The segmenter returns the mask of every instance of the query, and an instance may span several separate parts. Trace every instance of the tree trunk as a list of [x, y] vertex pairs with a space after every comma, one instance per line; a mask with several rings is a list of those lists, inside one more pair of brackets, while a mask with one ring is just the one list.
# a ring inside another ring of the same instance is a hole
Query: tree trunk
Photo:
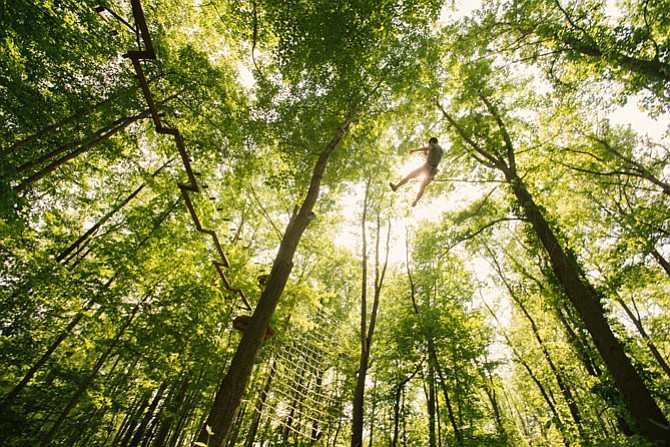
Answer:
[[165, 392], [166, 386], [164, 381], [155, 392], [154, 397], [144, 413], [140, 423], [137, 427], [129, 443], [121, 447], [138, 447], [145, 435], [150, 422], [154, 419], [156, 409], [163, 398], [163, 393]]
[[395, 392], [394, 404], [393, 411], [393, 433], [391, 438], [390, 447], [396, 447], [398, 439], [399, 431], [399, 424], [400, 408], [401, 398], [402, 392], [406, 383], [404, 380], [397, 388]]
[[[44, 353], [26, 373], [20, 382], [4, 397], [0, 403], [0, 408], [10, 405], [16, 397], [26, 386], [34, 376], [36, 372], [44, 366], [54, 352], [78, 324], [88, 310], [97, 302], [95, 297], [86, 303], [82, 310], [75, 315], [65, 328], [51, 344]], [[133, 253], [138, 253], [138, 250], [148, 241], [151, 236], [177, 205], [178, 201], [173, 203], [171, 207], [167, 209], [165, 213], [158, 218], [150, 233], [138, 243]], [[118, 270], [102, 287], [102, 291], [108, 289], [111, 285], [118, 277], [120, 273]]]
[[514, 300], [522, 311], [530, 323], [533, 334], [539, 345], [546, 361], [555, 378], [557, 384], [567, 404], [574, 422], [580, 433], [583, 441], [588, 440], [588, 434], [584, 432], [581, 415], [574, 398], [571, 389], [566, 385], [562, 374], [553, 361], [533, 319], [517, 296]]
[[524, 368], [537, 387], [545, 402], [549, 408], [553, 416], [554, 421], [561, 433], [563, 442], [567, 447], [570, 444], [565, 430], [565, 426], [555, 405], [554, 400], [550, 392], [538, 378], [530, 366], [517, 350], [516, 348], [506, 333], [502, 330], [502, 326], [493, 310], [485, 303], [485, 306], [496, 322], [497, 322], [502, 334], [517, 360]]
[[670, 262], [669, 262], [662, 256], [660, 252], [654, 248], [651, 253], [667, 274], [670, 276]]
[[426, 386], [427, 384], [427, 390], [425, 390], [426, 396], [426, 401], [428, 416], [428, 424], [429, 428], [428, 433], [429, 442], [428, 447], [437, 447], [436, 438], [436, 424], [437, 422], [436, 411], [435, 372], [433, 362], [428, 362], [428, 373], [425, 378]]
[[235, 418], [235, 422], [232, 427], [231, 434], [227, 442], [228, 447], [233, 447], [236, 445], [240, 430], [242, 424], [245, 419], [246, 414], [248, 407], [246, 402], [241, 406], [241, 410], [237, 413]]
[[493, 375], [488, 365], [488, 360], [486, 360], [484, 364], [483, 372], [485, 384], [484, 386], [484, 390], [490, 400], [498, 434], [505, 440], [507, 437], [506, 431], [503, 423], [501, 411], [496, 392], [496, 386], [493, 379]]
[[302, 236], [310, 221], [314, 218], [313, 209], [318, 199], [321, 183], [328, 160], [343, 138], [357, 112], [353, 110], [337, 130], [335, 135], [320, 154], [314, 168], [307, 194], [297, 214], [292, 217], [288, 224], [273, 264], [269, 278], [261, 295], [249, 326], [243, 334], [228, 371], [218, 389], [211, 409], [205, 424], [213, 430], [214, 434], [210, 437], [205, 426], [201, 429], [198, 440], [212, 447], [222, 447], [229, 435], [233, 420], [247, 386], [256, 358], [272, 316], [286, 284], [293, 266], [293, 257]]
[[[368, 447], [373, 447], [374, 443], [375, 429], [375, 416], [377, 409], [377, 400], [372, 398], [372, 407], [370, 413], [368, 433], [369, 433], [368, 443]], [[371, 392], [373, 396], [375, 395], [377, 383], [373, 378], [372, 388]]]
[[[463, 437], [456, 421], [448, 391], [446, 388], [446, 382], [439, 364], [432, 336], [429, 333], [426, 341], [428, 349], [429, 358], [429, 362], [438, 373], [441, 380], [442, 389], [447, 407], [448, 414], [458, 445], [462, 445], [463, 441]], [[410, 286], [410, 295], [414, 311], [417, 317], [420, 318], [420, 314], [415, 292], [416, 289], [411, 272], [409, 260], [409, 237], [406, 237], [406, 269]]]
[[[75, 315], [65, 328], [51, 344], [44, 353], [26, 373], [22, 379], [3, 399], [1, 406], [10, 405], [16, 397], [26, 386], [34, 376], [37, 371], [44, 366], [53, 353], [68, 336], [83, 317], [86, 311], [90, 309], [96, 301], [95, 298], [88, 301], [82, 310]], [[118, 276], [118, 272], [113, 276], [104, 284], [103, 289], [108, 289], [112, 283]]]
[[136, 398], [134, 404], [127, 410], [124, 418], [111, 443], [111, 447], [115, 447], [127, 445], [133, 433], [133, 428], [136, 424], [136, 420], [139, 420], [141, 415], [149, 404], [149, 397], [147, 392], [141, 397]]
[[598, 363], [596, 358], [592, 355], [593, 351], [589, 345], [586, 337], [582, 336], [582, 332], [576, 332], [569, 320], [570, 316], [564, 313], [569, 309], [563, 309], [556, 307], [554, 309], [558, 318], [566, 332], [568, 341], [574, 350], [579, 359], [589, 375], [593, 377], [601, 377], [602, 371]]
[[670, 445], [670, 430], [668, 430], [668, 422], [611, 330], [606, 318], [597, 293], [593, 288], [582, 276], [573, 255], [562, 247], [555, 235], [521, 180], [515, 173], [507, 172], [506, 176], [518, 201], [548, 256], [553, 270], [565, 291], [568, 298], [580, 315], [598, 350], [612, 376], [619, 391], [623, 397], [629, 411], [636, 423], [640, 432], [647, 440], [660, 445]]
[[[655, 359], [668, 378], [670, 378], [670, 367], [657, 348], [645, 330], [639, 315], [635, 315], [628, 305], [623, 300], [621, 297], [617, 296], [616, 300], [622, 307], [630, 319], [634, 324], [639, 333]], [[633, 300], [633, 305], [637, 308]]]
[[396, 387], [394, 403], [393, 433], [390, 445], [390, 447], [396, 447], [398, 442], [399, 430], [399, 426], [401, 402], [401, 397], [406, 384], [410, 382], [413, 378], [419, 371], [421, 368], [421, 363], [410, 376], [402, 380]]
[[582, 424], [582, 418], [578, 407], [570, 389], [565, 382], [562, 374], [555, 364], [540, 334], [535, 321], [526, 308], [523, 302], [509, 283], [503, 274], [502, 269], [491, 250], [488, 251], [491, 256], [498, 274], [507, 289], [508, 293], [514, 302], [522, 312], [530, 324], [533, 335], [537, 342], [563, 396], [567, 404], [574, 422], [578, 429], [580, 436], [583, 441], [588, 441], [588, 433], [584, 431]]
[[441, 387], [447, 408], [448, 416], [458, 445], [463, 445], [464, 440], [463, 435], [458, 425], [453, 408], [447, 387], [446, 379], [442, 370], [442, 368], [438, 361], [433, 338], [428, 339], [429, 360], [437, 374], [440, 381]]
[[501, 116], [495, 108], [480, 91], [479, 96], [499, 127], [504, 143], [504, 155], [498, 155], [498, 151], [488, 151], [472, 139], [466, 131], [442, 108], [444, 116], [473, 150], [473, 156], [477, 161], [502, 172], [525, 216], [545, 251], [552, 269], [566, 296], [577, 311], [614, 380], [616, 386], [623, 397], [631, 416], [636, 423], [640, 434], [650, 442], [662, 445], [670, 445], [670, 432], [668, 422], [611, 330], [600, 302], [600, 298], [594, 288], [583, 276], [575, 256], [563, 247], [517, 173], [514, 148]]
[[180, 413], [188, 390], [191, 384], [191, 381], [188, 375], [184, 375], [177, 384], [179, 388], [173, 392], [169, 403], [161, 411], [159, 416], [160, 424], [156, 434], [151, 443], [152, 447], [162, 447], [166, 445], [166, 441], [175, 418], [175, 415]]
[[[169, 447], [179, 446], [189, 444], [190, 446], [192, 435], [184, 429], [190, 420], [194, 419], [194, 415], [198, 407], [198, 403], [201, 398], [201, 393], [198, 391], [204, 372], [201, 368], [198, 379], [194, 382], [193, 391], [189, 392], [182, 407], [182, 409], [178, 414], [178, 419], [172, 428], [172, 432], [166, 444]], [[189, 438], [187, 442], [186, 435], [189, 434]]]
[[503, 386], [502, 390], [503, 396], [512, 414], [516, 413], [516, 418], [519, 422], [520, 428], [517, 430], [524, 435], [524, 438], [530, 447], [533, 447], [531, 432], [528, 426], [527, 418], [522, 415], [521, 411], [519, 411], [518, 407], [514, 401], [510, 399], [510, 397]]
[[369, 357], [369, 349], [367, 335], [367, 286], [368, 266], [367, 243], [367, 233], [366, 229], [369, 194], [371, 182], [370, 177], [366, 185], [361, 222], [361, 228], [362, 232], [361, 237], [362, 245], [361, 280], [360, 329], [359, 333], [360, 343], [359, 368], [358, 366], [356, 385], [354, 393], [352, 413], [352, 429], [351, 447], [362, 447], [363, 437], [363, 418], [365, 386]]
[[367, 250], [366, 229], [367, 207], [372, 178], [369, 178], [366, 187], [362, 220], [362, 280], [361, 303], [361, 348], [359, 368], [353, 404], [352, 431], [352, 438], [351, 447], [362, 447], [364, 422], [363, 420], [364, 408], [365, 384], [369, 364], [370, 350], [376, 324], [381, 292], [388, 261], [390, 233], [390, 225], [389, 225], [386, 242], [386, 258], [380, 272], [380, 253], [381, 225], [380, 216], [377, 214], [377, 220], [375, 246], [375, 271], [373, 304], [370, 316], [369, 326], [366, 331], [367, 317], [366, 313], [367, 307], [366, 293], [367, 285]]
[[269, 392], [271, 388], [272, 382], [276, 372], [277, 360], [275, 356], [272, 361], [265, 384], [264, 384], [255, 406], [256, 410], [251, 424], [247, 434], [246, 440], [244, 446], [247, 447], [252, 447], [254, 443], [260, 422], [263, 409]]

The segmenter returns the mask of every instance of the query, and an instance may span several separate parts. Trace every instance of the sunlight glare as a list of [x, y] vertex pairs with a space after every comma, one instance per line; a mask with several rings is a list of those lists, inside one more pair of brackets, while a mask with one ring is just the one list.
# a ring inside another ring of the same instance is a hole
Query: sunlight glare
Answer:
[[[423, 174], [399, 188], [394, 194], [388, 186], [389, 181], [396, 183], [413, 170], [421, 166], [426, 158], [421, 154], [412, 154], [403, 159], [393, 177], [389, 179], [380, 179], [381, 186], [388, 189], [388, 194], [393, 194], [391, 202], [391, 212], [394, 217], [391, 220], [391, 234], [389, 258], [389, 263], [393, 265], [400, 265], [406, 262], [406, 237], [407, 231], [413, 232], [419, 223], [425, 221], [437, 222], [443, 212], [453, 207], [457, 201], [442, 197], [436, 197], [431, 194], [429, 186], [425, 194], [415, 207], [410, 206], [416, 196], [419, 186], [426, 174]], [[351, 190], [342, 200], [342, 213], [344, 220], [337, 231], [335, 242], [338, 246], [348, 249], [353, 253], [360, 254], [361, 246], [361, 232], [360, 221], [365, 190], [361, 184], [354, 186]]]

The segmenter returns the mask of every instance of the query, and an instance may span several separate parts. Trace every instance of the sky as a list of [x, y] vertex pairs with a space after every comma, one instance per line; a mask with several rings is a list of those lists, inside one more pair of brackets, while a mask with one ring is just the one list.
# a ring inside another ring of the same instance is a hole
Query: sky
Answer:
[[639, 108], [640, 98], [633, 97], [624, 107], [621, 107], [612, 112], [609, 117], [612, 123], [623, 125], [629, 125], [641, 135], [645, 135], [654, 140], [660, 141], [664, 139], [667, 141], [670, 140], [670, 115], [666, 113], [656, 118], [651, 117]]

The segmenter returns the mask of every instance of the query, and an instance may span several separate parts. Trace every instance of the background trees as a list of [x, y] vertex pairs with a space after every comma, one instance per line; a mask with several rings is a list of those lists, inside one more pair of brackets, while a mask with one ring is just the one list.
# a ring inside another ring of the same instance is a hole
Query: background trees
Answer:
[[[125, 53], [136, 46], [134, 33], [92, 2], [8, 3], [0, 32], [1, 147], [0, 296], [0, 430], [3, 445], [133, 446], [310, 444], [336, 446], [350, 443], [395, 445], [626, 445], [668, 442], [668, 225], [667, 132], [645, 136], [608, 118], [611, 109], [633, 101], [667, 128], [667, 8], [659, 2], [486, 2], [479, 11], [457, 21], [444, 2], [164, 2], [142, 4], [158, 58], [141, 63], [164, 124], [180, 130], [199, 189], [186, 198], [177, 186], [187, 175], [172, 137], [158, 133]], [[372, 256], [374, 220], [367, 226], [368, 250], [360, 244], [364, 185], [368, 216], [382, 216], [380, 228], [390, 228], [389, 255], [371, 350], [364, 351], [367, 367], [360, 370], [360, 316], [371, 315], [375, 300], [357, 304], [364, 289], [361, 252]], [[408, 149], [423, 143], [436, 135], [447, 149], [441, 172], [416, 210], [409, 211], [411, 188], [393, 195], [386, 187]], [[592, 310], [621, 357], [613, 362], [587, 313]], [[217, 235], [229, 266], [214, 264], [219, 254], [209, 235], [198, 231], [193, 218]], [[128, 3], [104, 4], [135, 27]], [[231, 327], [234, 317], [254, 315], [244, 335]], [[268, 324], [277, 335], [263, 343]], [[217, 393], [233, 404], [221, 407]], [[573, 287], [589, 292], [580, 299]]]

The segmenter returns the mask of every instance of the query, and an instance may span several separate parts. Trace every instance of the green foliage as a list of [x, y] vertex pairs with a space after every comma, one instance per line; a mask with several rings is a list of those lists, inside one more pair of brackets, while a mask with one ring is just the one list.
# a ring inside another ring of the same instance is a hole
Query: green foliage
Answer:
[[506, 35], [505, 42], [509, 47], [521, 49], [521, 57], [537, 60], [545, 69], [549, 77], [558, 85], [588, 94], [602, 80], [615, 81], [607, 86], [621, 85], [620, 94], [614, 88], [611, 93], [624, 103], [630, 94], [643, 93], [650, 112], [657, 114], [667, 110], [668, 96], [667, 86], [668, 74], [668, 8], [664, 4], [632, 1], [621, 3], [619, 12], [600, 1], [572, 2], [527, 1], [503, 4], [499, 11], [498, 28]]
[[[602, 119], [612, 107], [641, 95], [644, 108], [655, 117], [668, 110], [668, 6], [663, 2], [623, 1], [614, 17], [604, 1], [543, 1], [487, 2], [480, 12], [445, 25], [436, 22], [447, 2], [257, 0], [245, 2], [142, 2], [158, 59], [142, 63], [165, 124], [180, 129], [201, 190], [189, 195], [201, 227], [214, 230], [231, 265], [222, 269], [230, 286], [241, 290], [254, 308], [263, 289], [257, 277], [268, 273], [283, 232], [302, 200], [317, 157], [352, 110], [358, 112], [349, 133], [331, 157], [323, 179], [323, 197], [293, 259], [293, 272], [271, 322], [277, 333], [261, 350], [247, 400], [256, 404], [274, 353], [315, 328], [315, 315], [330, 315], [328, 366], [323, 372], [333, 402], [328, 426], [314, 445], [346, 445], [359, 346], [360, 248], [360, 193], [370, 178], [369, 215], [392, 227], [392, 240], [409, 227], [408, 260], [388, 267], [372, 349], [364, 418], [374, 445], [392, 440], [397, 408], [400, 445], [428, 444], [427, 389], [436, 386], [441, 442], [462, 445], [645, 445], [631, 433], [631, 422], [611, 377], [559, 284], [500, 167], [517, 174], [599, 295], [611, 325], [667, 416], [670, 379], [652, 345], [664, 356], [669, 347], [668, 296], [668, 145]], [[212, 261], [220, 259], [209, 235], [199, 232], [177, 185], [187, 177], [173, 139], [155, 132], [129, 61], [120, 56], [137, 45], [131, 32], [115, 19], [105, 22], [93, 2], [51, 1], [5, 1], [0, 38], [0, 147], [0, 444], [11, 445], [186, 445], [198, 436], [218, 384], [241, 339], [231, 320], [244, 313], [238, 294], [227, 289]], [[427, 135], [437, 135], [447, 150], [438, 179], [428, 194], [436, 213], [426, 222], [399, 214], [387, 185], [400, 155], [424, 142]], [[256, 443], [312, 442], [288, 436], [289, 415], [277, 413], [282, 423], [261, 419]], [[237, 446], [250, 429], [255, 413], [248, 403], [237, 417]], [[119, 16], [130, 18], [129, 2], [106, 2]]]

